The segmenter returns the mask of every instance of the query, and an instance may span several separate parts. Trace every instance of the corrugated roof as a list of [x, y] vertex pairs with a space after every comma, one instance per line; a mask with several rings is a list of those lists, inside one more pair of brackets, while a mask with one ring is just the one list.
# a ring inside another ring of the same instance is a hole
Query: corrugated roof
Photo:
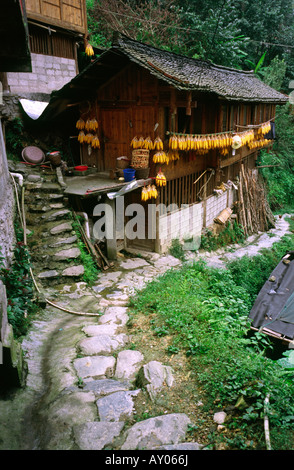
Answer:
[[216, 65], [210, 62], [200, 60], [191, 58], [156, 48], [131, 39], [126, 36], [120, 34], [115, 39], [113, 47], [129, 57], [130, 60], [135, 62], [148, 70], [154, 75], [181, 90], [197, 90], [215, 93], [219, 96], [229, 100], [275, 103], [284, 103], [288, 101], [288, 97], [267, 85], [257, 78], [252, 71], [244, 71]]

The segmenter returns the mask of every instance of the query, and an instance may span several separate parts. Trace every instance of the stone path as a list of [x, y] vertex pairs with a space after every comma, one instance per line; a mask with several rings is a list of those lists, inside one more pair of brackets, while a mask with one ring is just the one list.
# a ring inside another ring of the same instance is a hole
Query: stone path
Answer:
[[[132, 424], [136, 415], [136, 399], [141, 395], [152, 401], [162, 389], [167, 390], [174, 385], [173, 369], [155, 360], [147, 364], [142, 353], [131, 348], [131, 339], [128, 333], [128, 301], [137, 289], [141, 289], [149, 282], [169, 269], [181, 267], [182, 263], [172, 256], [141, 252], [139, 257], [134, 254], [131, 258], [120, 257], [115, 269], [100, 273], [94, 286], [90, 288], [79, 279], [82, 272], [71, 224], [65, 218], [66, 210], [60, 202], [52, 203], [52, 199], [59, 200], [57, 188], [53, 189], [56, 197], [51, 198], [53, 185], [46, 182], [45, 200], [39, 201], [43, 209], [33, 204], [36, 195], [31, 197], [30, 215], [35, 210], [42, 228], [46, 223], [46, 230], [42, 230], [42, 244], [38, 244], [36, 252], [48, 269], [38, 271], [38, 282], [42, 282], [45, 296], [64, 308], [78, 312], [101, 312], [99, 316], [79, 316], [70, 314], [47, 305], [41, 318], [34, 322], [32, 329], [22, 345], [28, 365], [27, 392], [32, 401], [28, 419], [33, 429], [31, 442], [23, 444], [24, 448], [48, 450], [91, 450], [114, 449], [130, 450], [137, 449], [200, 450], [201, 446], [196, 442], [186, 442], [190, 419], [185, 413], [172, 413], [143, 420]], [[203, 257], [210, 266], [225, 267], [225, 261], [238, 256], [255, 255], [262, 247], [269, 247], [288, 231], [288, 224], [284, 217], [277, 220], [277, 227], [269, 233], [251, 237], [244, 246], [231, 247], [233, 251], [220, 250], [215, 253], [187, 253], [187, 263]], [[70, 269], [74, 269], [67, 278], [63, 264], [70, 253], [74, 262]], [[44, 246], [55, 247], [50, 257], [44, 254]], [[42, 220], [42, 212], [48, 203], [51, 209]], [[56, 278], [61, 280], [53, 286], [49, 281]], [[28, 220], [32, 225], [37, 220]], [[36, 190], [36, 180], [33, 184]]]
[[[96, 284], [90, 289], [82, 282], [65, 284], [58, 292], [58, 303], [67, 308], [73, 308], [77, 311], [81, 308], [103, 313], [100, 317], [78, 317], [46, 307], [52, 321], [45, 321], [46, 328], [52, 330], [52, 334], [46, 339], [45, 343], [51, 342], [47, 353], [45, 371], [43, 366], [42, 374], [49, 378], [50, 386], [44, 389], [35, 418], [39, 416], [41, 439], [39, 443], [40, 448], [53, 450], [68, 449], [94, 450], [111, 449], [131, 450], [136, 449], [202, 449], [198, 443], [186, 442], [186, 434], [190, 420], [186, 414], [178, 413], [160, 416], [143, 420], [130, 425], [130, 421], [136, 414], [136, 399], [141, 393], [151, 400], [162, 390], [173, 386], [173, 377], [172, 368], [153, 360], [146, 364], [142, 352], [133, 350], [128, 347], [131, 341], [127, 330], [128, 314], [127, 302], [136, 290], [144, 287], [148, 282], [169, 269], [181, 267], [182, 263], [170, 255], [162, 256], [152, 253], [142, 253], [140, 257], [121, 258], [115, 271], [104, 272], [99, 274]], [[268, 247], [287, 232], [288, 224], [283, 218], [277, 220], [277, 227], [268, 234], [261, 234], [255, 238], [256, 244], [238, 247], [236, 253], [223, 251], [215, 254], [188, 254], [188, 260], [205, 256], [209, 265], [223, 267], [225, 260], [242, 254], [255, 255], [260, 248]], [[35, 382], [34, 367], [29, 362], [28, 386]], [[57, 286], [46, 291], [47, 296], [55, 294]], [[31, 343], [28, 337], [24, 349]], [[36, 324], [38, 331], [41, 324]]]

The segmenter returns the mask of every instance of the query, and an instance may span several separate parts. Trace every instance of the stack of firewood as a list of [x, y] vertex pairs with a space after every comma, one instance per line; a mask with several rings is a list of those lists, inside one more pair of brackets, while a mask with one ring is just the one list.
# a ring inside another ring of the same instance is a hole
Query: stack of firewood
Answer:
[[275, 226], [275, 220], [270, 208], [267, 200], [265, 187], [261, 178], [258, 174], [248, 169], [244, 169], [243, 164], [239, 173], [238, 201], [236, 203], [236, 210], [239, 222], [243, 226], [245, 237], [255, 233], [267, 231]]

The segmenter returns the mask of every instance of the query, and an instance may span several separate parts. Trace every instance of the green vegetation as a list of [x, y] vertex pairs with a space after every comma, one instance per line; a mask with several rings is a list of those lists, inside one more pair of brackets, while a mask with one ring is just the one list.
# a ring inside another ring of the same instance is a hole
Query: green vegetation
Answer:
[[202, 235], [201, 240], [201, 244], [200, 248], [208, 251], [212, 251], [225, 246], [236, 243], [243, 243], [245, 239], [244, 231], [242, 226], [235, 221], [233, 223], [229, 222], [224, 229], [218, 234], [214, 234], [211, 230], [207, 229]]
[[289, 212], [293, 207], [294, 179], [294, 115], [289, 104], [285, 106], [277, 109], [276, 124], [276, 141], [271, 152], [261, 151], [258, 165], [271, 165], [261, 170], [266, 183], [269, 203], [270, 203], [272, 210], [282, 212]]
[[[88, 251], [83, 241], [82, 236], [80, 230], [80, 226], [79, 222], [75, 219], [73, 219], [72, 222], [73, 229], [78, 237], [77, 246], [79, 247], [81, 254], [81, 261], [84, 267], [83, 279], [89, 286], [93, 285], [96, 281], [99, 270], [91, 255]], [[82, 224], [83, 219], [81, 216], [77, 216], [77, 218]]]
[[3, 263], [0, 263], [0, 279], [6, 287], [7, 299], [7, 308], [8, 322], [12, 325], [15, 337], [19, 337], [26, 334], [31, 323], [32, 315], [39, 309], [34, 301], [34, 287], [30, 272], [30, 257], [27, 248], [23, 242], [23, 230], [16, 228], [16, 241], [12, 263], [10, 267], [6, 268]]
[[[130, 301], [134, 316], [141, 314], [149, 317], [152, 333], [160, 339], [168, 334], [172, 341], [167, 349], [166, 354], [176, 354], [182, 350], [190, 360], [190, 367], [196, 372], [198, 385], [206, 392], [206, 409], [220, 410], [232, 405], [235, 410], [232, 419], [225, 425], [233, 432], [234, 438], [228, 436], [226, 444], [233, 448], [240, 448], [241, 444], [254, 438], [257, 448], [265, 448], [263, 433], [263, 411], [265, 395], [270, 394], [270, 418], [272, 445], [274, 449], [293, 449], [293, 424], [294, 406], [292, 398], [294, 392], [293, 355], [286, 357], [284, 361], [275, 361], [267, 357], [271, 344], [270, 339], [264, 335], [250, 332], [248, 317], [253, 302], [262, 284], [285, 252], [294, 247], [294, 235], [286, 237], [271, 250], [266, 250], [256, 257], [237, 260], [229, 264], [228, 269], [222, 270], [210, 268], [203, 262], [198, 262], [191, 266], [185, 265], [179, 270], [171, 270], [149, 285]], [[226, 434], [221, 438], [226, 440]]]

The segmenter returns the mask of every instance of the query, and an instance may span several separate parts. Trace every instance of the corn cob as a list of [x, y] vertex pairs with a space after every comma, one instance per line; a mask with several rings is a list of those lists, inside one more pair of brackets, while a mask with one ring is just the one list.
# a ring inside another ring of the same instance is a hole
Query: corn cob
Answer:
[[92, 56], [94, 55], [94, 51], [92, 46], [88, 43], [87, 44], [85, 50], [86, 55], [88, 56]]
[[144, 149], [153, 150], [153, 144], [151, 139], [149, 136], [144, 140], [143, 147]]
[[94, 148], [96, 148], [100, 149], [100, 143], [99, 139], [97, 135], [94, 135], [92, 140], [91, 142], [91, 146]]
[[166, 178], [162, 172], [160, 171], [162, 170], [160, 170], [156, 177], [156, 184], [159, 186], [166, 186]]
[[80, 130], [83, 130], [85, 127], [85, 122], [81, 117], [77, 122], [76, 124], [76, 128]]
[[153, 149], [156, 150], [163, 150], [163, 143], [161, 139], [159, 138], [161, 137], [156, 137], [154, 141]]
[[78, 136], [78, 140], [81, 144], [85, 142], [85, 133], [82, 131], [81, 130]]

